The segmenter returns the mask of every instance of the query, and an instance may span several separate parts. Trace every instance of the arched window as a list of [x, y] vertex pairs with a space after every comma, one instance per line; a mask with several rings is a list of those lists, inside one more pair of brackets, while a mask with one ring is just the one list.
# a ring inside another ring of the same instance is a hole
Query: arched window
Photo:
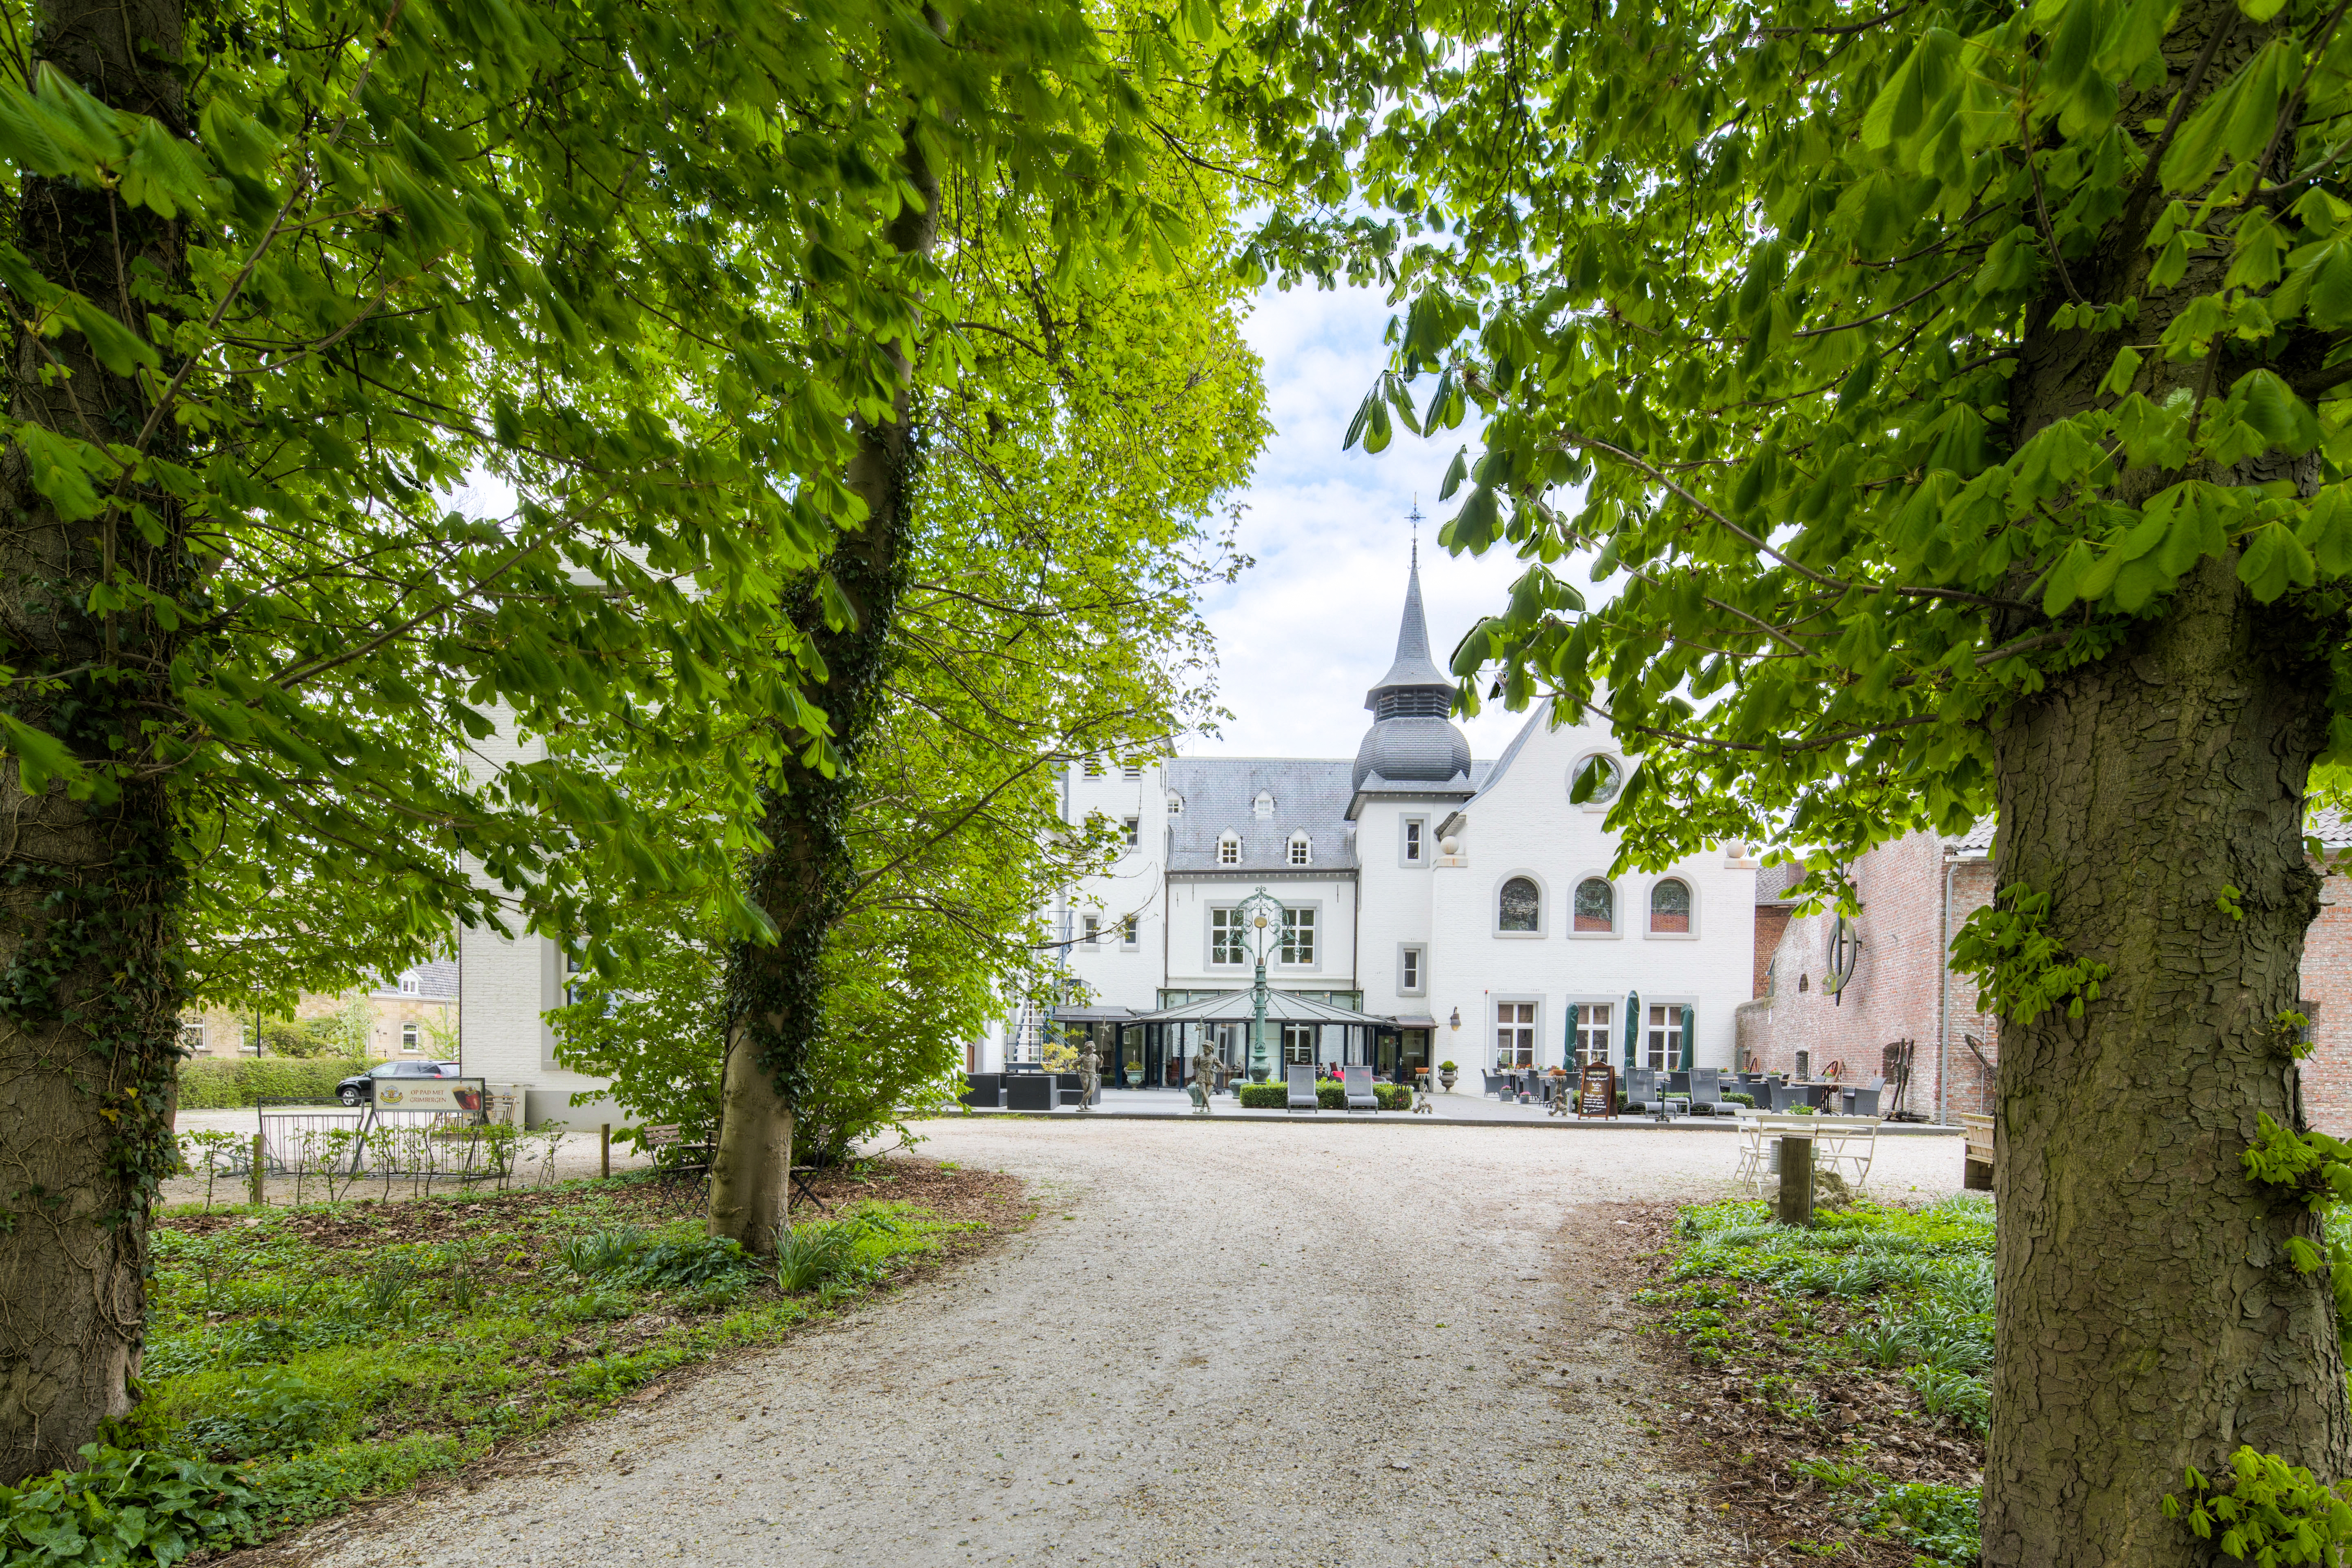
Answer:
[[1687, 934], [1691, 930], [1691, 893], [1687, 884], [1677, 879], [1664, 879], [1653, 885], [1650, 900], [1650, 931], [1661, 934]]
[[1181, 815], [1184, 807], [1183, 800], [1181, 795], [1171, 791], [1167, 800], [1167, 810], [1169, 816]]
[[1253, 816], [1261, 820], [1271, 818], [1274, 814], [1275, 806], [1274, 798], [1269, 792], [1261, 791], [1255, 797], [1253, 806]]
[[1535, 932], [1540, 929], [1540, 894], [1536, 883], [1528, 877], [1513, 877], [1504, 882], [1498, 894], [1498, 930], [1507, 932]]
[[1580, 759], [1570, 773], [1569, 786], [1571, 801], [1577, 800], [1580, 784], [1589, 779], [1589, 787], [1579, 803], [1590, 806], [1603, 806], [1613, 801], [1622, 785], [1623, 773], [1622, 765], [1614, 756], [1597, 752]]
[[1604, 879], [1596, 877], [1584, 879], [1578, 885], [1574, 895], [1572, 930], [1581, 932], [1612, 932], [1614, 928], [1614, 900], [1612, 885]]
[[1293, 833], [1288, 842], [1287, 862], [1293, 866], [1308, 866], [1311, 862], [1311, 840], [1304, 831]]
[[1238, 835], [1229, 830], [1221, 837], [1218, 845], [1217, 859], [1219, 864], [1228, 866], [1238, 865], [1240, 858], [1240, 840]]

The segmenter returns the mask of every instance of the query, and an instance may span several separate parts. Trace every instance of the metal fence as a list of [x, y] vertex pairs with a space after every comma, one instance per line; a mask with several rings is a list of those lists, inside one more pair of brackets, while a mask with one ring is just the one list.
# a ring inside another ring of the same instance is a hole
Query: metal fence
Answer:
[[463, 1184], [494, 1181], [503, 1186], [516, 1170], [517, 1129], [480, 1124], [463, 1115], [447, 1112], [333, 1108], [305, 1102], [262, 1100], [257, 1110], [265, 1173], [299, 1180], [316, 1177], [332, 1188], [344, 1183], [408, 1179], [429, 1185], [439, 1180]]

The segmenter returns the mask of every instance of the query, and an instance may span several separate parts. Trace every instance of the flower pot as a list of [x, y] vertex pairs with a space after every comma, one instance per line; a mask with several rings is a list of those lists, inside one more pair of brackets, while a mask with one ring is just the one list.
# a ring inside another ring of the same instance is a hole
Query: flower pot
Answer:
[[1442, 1086], [1445, 1091], [1450, 1092], [1454, 1089], [1458, 1076], [1456, 1072], [1451, 1071], [1442, 1071], [1439, 1076]]

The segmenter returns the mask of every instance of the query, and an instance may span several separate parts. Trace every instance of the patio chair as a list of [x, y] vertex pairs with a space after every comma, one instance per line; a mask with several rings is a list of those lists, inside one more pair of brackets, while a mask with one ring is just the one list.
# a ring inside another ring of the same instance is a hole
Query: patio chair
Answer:
[[1482, 1069], [1485, 1085], [1483, 1094], [1499, 1097], [1504, 1093], [1505, 1076], [1494, 1071]]
[[1714, 1116], [1721, 1110], [1720, 1069], [1693, 1069], [1690, 1075], [1690, 1110], [1693, 1114]]
[[1785, 1083], [1774, 1083], [1770, 1087], [1772, 1110], [1776, 1113], [1789, 1113], [1798, 1107], [1811, 1104], [1808, 1086]]
[[1880, 1099], [1885, 1084], [1884, 1077], [1874, 1077], [1860, 1087], [1848, 1091], [1850, 1100], [1847, 1109], [1848, 1114], [1875, 1116], [1880, 1115]]
[[1625, 1077], [1625, 1095], [1630, 1110], [1637, 1114], [1655, 1114], [1663, 1110], [1663, 1103], [1657, 1090], [1657, 1073], [1655, 1069], [1637, 1068], [1627, 1070]]
[[1345, 1093], [1345, 1110], [1351, 1113], [1360, 1110], [1378, 1112], [1379, 1105], [1374, 1087], [1372, 1068], [1366, 1064], [1342, 1068], [1342, 1079]]
[[1311, 1113], [1319, 1110], [1316, 1074], [1313, 1065], [1293, 1063], [1286, 1068], [1286, 1111], [1307, 1110]]

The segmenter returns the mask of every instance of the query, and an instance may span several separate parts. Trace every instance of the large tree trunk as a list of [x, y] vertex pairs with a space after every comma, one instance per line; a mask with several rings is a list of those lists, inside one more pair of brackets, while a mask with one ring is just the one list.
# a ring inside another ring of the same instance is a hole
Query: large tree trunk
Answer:
[[[173, 953], [183, 882], [168, 805], [161, 782], [128, 780], [89, 800], [73, 801], [57, 782], [28, 796], [13, 764], [0, 773], [0, 1482], [73, 1462], [101, 1420], [129, 1409], [143, 1331], [146, 1225], [155, 1184], [172, 1161], [170, 1108], [181, 990]], [[86, 601], [110, 569], [175, 596], [185, 584], [184, 544], [168, 497], [137, 494], [166, 532], [152, 545], [119, 517], [68, 523], [32, 488], [21, 448], [0, 455], [0, 659], [18, 676], [0, 703], [84, 760], [135, 763], [147, 752], [142, 726], [164, 716], [173, 642], [142, 612], [89, 615]], [[185, 246], [179, 226], [68, 182], [34, 180], [18, 192], [16, 240], [45, 274], [145, 332], [129, 285], [134, 262], [179, 277]], [[181, 127], [180, 0], [110, 0], [103, 5], [60, 2], [42, 7], [34, 52], [107, 103]], [[15, 417], [89, 440], [127, 441], [152, 406], [140, 384], [106, 373], [79, 335], [16, 342], [9, 405]], [[59, 671], [57, 689], [28, 695], [25, 678]], [[66, 373], [43, 384], [44, 364]]]
[[[853, 867], [844, 826], [856, 793], [855, 768], [861, 744], [879, 716], [888, 634], [904, 577], [910, 491], [909, 365], [894, 347], [889, 357], [899, 384], [894, 420], [861, 426], [845, 482], [868, 506], [865, 525], [838, 543], [827, 564], [855, 613], [851, 625], [835, 630], [826, 625], [813, 592], [800, 621], [821, 652], [830, 679], [821, 696], [843, 763], [835, 777], [793, 763], [769, 797], [762, 826], [772, 847], [751, 868], [749, 891], [780, 933], [772, 944], [737, 942], [729, 963], [730, 1013], [736, 1033], [727, 1064], [722, 1126], [713, 1163], [709, 1232], [765, 1253], [786, 1226], [795, 1103], [805, 1087], [802, 1066], [823, 1021], [822, 963], [825, 939], [840, 918]], [[902, 163], [908, 184], [923, 195], [924, 210], [905, 209], [889, 235], [901, 255], [928, 254], [937, 237], [938, 183], [909, 134]]]
[[2107, 658], [2057, 677], [1999, 729], [1998, 881], [2052, 894], [2047, 930], [2072, 953], [2109, 966], [2100, 998], [2076, 1017], [2003, 1025], [1999, 1078], [1998, 1357], [1985, 1494], [1984, 1561], [1989, 1568], [2205, 1564], [2213, 1553], [2159, 1506], [2190, 1464], [2213, 1476], [2241, 1443], [2279, 1454], [2331, 1479], [2352, 1471], [2352, 1429], [2326, 1274], [2297, 1274], [2282, 1243], [2319, 1230], [2301, 1205], [2249, 1181], [2240, 1163], [2263, 1113], [2285, 1124], [2296, 1120], [2295, 1068], [2278, 1016], [2296, 1007], [2305, 930], [2316, 910], [2319, 882], [2302, 847], [2305, 776], [2326, 735], [2326, 648], [2287, 606], [2255, 605], [2223, 560], [2209, 560], [2182, 584], [2171, 615], [2146, 623]]

